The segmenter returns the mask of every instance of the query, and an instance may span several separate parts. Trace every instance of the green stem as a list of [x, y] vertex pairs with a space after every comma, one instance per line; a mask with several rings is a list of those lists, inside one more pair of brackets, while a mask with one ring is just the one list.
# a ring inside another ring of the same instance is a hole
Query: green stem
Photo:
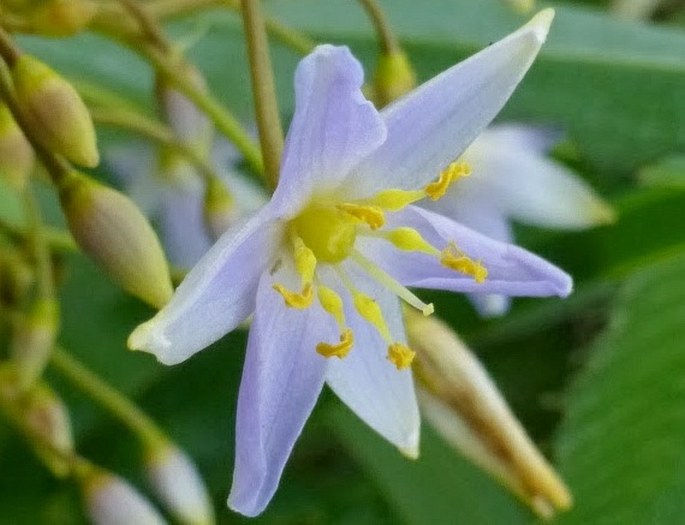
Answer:
[[154, 15], [150, 15], [147, 10], [140, 5], [134, 0], [117, 0], [129, 13], [137, 22], [146, 38], [154, 45], [163, 50], [168, 51], [171, 49], [171, 45], [165, 36]]
[[5, 30], [0, 25], [0, 55], [10, 68], [12, 68], [21, 55], [21, 51], [15, 46], [11, 38]]
[[52, 261], [45, 234], [40, 208], [30, 188], [28, 186], [24, 194], [24, 204], [29, 226], [31, 250], [36, 263], [37, 277], [37, 286], [38, 296], [42, 299], [54, 299], [54, 287]]
[[399, 44], [377, 0], [358, 0], [366, 11], [372, 22], [379, 38], [379, 42], [382, 52], [388, 54], [400, 51]]
[[168, 441], [162, 430], [158, 427], [154, 421], [129, 399], [80, 363], [63, 349], [56, 347], [51, 357], [51, 363], [57, 371], [83, 392], [97, 402], [139, 437], [144, 445], [156, 444]]
[[278, 107], [272, 69], [269, 54], [268, 42], [260, 0], [241, 0], [242, 12], [245, 30], [248, 53], [250, 61], [250, 69], [261, 148], [264, 161], [266, 177], [272, 188], [276, 187], [280, 171], [280, 163], [283, 147], [283, 134]]

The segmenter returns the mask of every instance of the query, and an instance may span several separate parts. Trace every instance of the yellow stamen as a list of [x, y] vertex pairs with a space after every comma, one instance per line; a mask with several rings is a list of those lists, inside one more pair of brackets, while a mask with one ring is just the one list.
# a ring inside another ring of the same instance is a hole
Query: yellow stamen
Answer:
[[385, 224], [385, 217], [383, 212], [379, 207], [350, 203], [343, 203], [339, 205], [341, 210], [360, 221], [367, 224], [373, 231], [381, 227]]
[[277, 291], [283, 298], [287, 307], [298, 309], [306, 309], [313, 303], [313, 288], [311, 283], [306, 283], [300, 293], [291, 291], [279, 284], [273, 285], [273, 289]]
[[362, 267], [371, 277], [404, 301], [413, 307], [421, 311], [424, 316], [428, 316], [435, 312], [433, 304], [427, 304], [422, 301], [408, 289], [370, 260], [365, 257], [359, 252], [355, 250], [351, 255], [354, 261]]
[[369, 201], [372, 204], [388, 211], [398, 211], [412, 203], [420, 200], [425, 197], [425, 192], [420, 190], [412, 190], [390, 189], [379, 193]]
[[384, 236], [388, 240], [396, 247], [401, 250], [422, 252], [431, 255], [436, 256], [440, 255], [440, 251], [431, 245], [421, 236], [419, 232], [412, 228], [406, 227], [401, 227], [387, 232]]
[[327, 313], [334, 317], [339, 327], [343, 329], [345, 325], [345, 318], [342, 298], [332, 289], [322, 285], [318, 285], [317, 288], [318, 299], [321, 305]]
[[352, 330], [346, 329], [340, 336], [340, 342], [337, 344], [331, 344], [323, 342], [317, 344], [316, 351], [321, 355], [327, 358], [336, 357], [342, 359], [347, 355], [353, 346], [354, 339]]
[[440, 175], [437, 181], [429, 184], [425, 187], [425, 194], [433, 200], [437, 200], [444, 196], [450, 185], [459, 178], [471, 175], [471, 168], [467, 163], [463, 162], [455, 161], [448, 166]]
[[368, 322], [373, 325], [387, 343], [392, 345], [392, 339], [388, 328], [383, 316], [381, 309], [375, 300], [368, 296], [356, 291], [353, 293], [354, 305], [359, 314]]
[[484, 282], [488, 274], [487, 270], [480, 261], [475, 261], [467, 256], [453, 245], [449, 245], [441, 254], [441, 264], [453, 270], [472, 276], [479, 285]]
[[409, 368], [415, 356], [415, 352], [402, 343], [396, 342], [389, 345], [388, 350], [388, 359], [400, 370]]
[[317, 262], [316, 257], [311, 249], [305, 245], [304, 241], [299, 236], [293, 236], [292, 240], [294, 247], [294, 257], [297, 271], [301, 278], [304, 285], [305, 284], [312, 283]]

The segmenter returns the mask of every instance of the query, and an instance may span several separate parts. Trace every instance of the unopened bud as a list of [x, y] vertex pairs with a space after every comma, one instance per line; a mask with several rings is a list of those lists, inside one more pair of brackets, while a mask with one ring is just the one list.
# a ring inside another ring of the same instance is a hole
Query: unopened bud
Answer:
[[166, 521], [145, 497], [126, 481], [118, 476], [96, 467], [91, 467], [79, 476], [84, 505], [87, 516], [96, 525], [165, 525]]
[[383, 107], [393, 101], [412, 90], [416, 85], [416, 76], [407, 56], [401, 51], [388, 52], [379, 54], [378, 62], [374, 78], [374, 93], [375, 101], [379, 107]]
[[73, 440], [71, 423], [67, 408], [58, 396], [45, 383], [36, 385], [28, 394], [20, 399], [20, 410], [25, 420], [25, 423], [31, 434], [39, 438], [34, 444], [36, 452], [42, 457], [46, 464], [57, 477], [65, 477], [70, 474], [71, 466], [68, 458], [73, 452]]
[[45, 64], [33, 57], [24, 54], [19, 57], [13, 66], [11, 72], [15, 86], [18, 104], [37, 140], [46, 148], [65, 157], [78, 165], [95, 168], [99, 162], [95, 130], [89, 111], [76, 91], [67, 81]]
[[[209, 152], [213, 139], [213, 127], [211, 122], [202, 111], [197, 108], [194, 103], [183, 94], [173, 88], [163, 79], [158, 77], [156, 87], [157, 96], [160, 103], [163, 116], [168, 122], [177, 139], [188, 146], [195, 148], [203, 155]], [[190, 65], [186, 64], [182, 66], [183, 72], [194, 86], [201, 92], [207, 92], [206, 82], [200, 73]]]
[[35, 155], [31, 146], [16, 122], [7, 106], [0, 102], [0, 177], [4, 178], [10, 185], [19, 190], [23, 189], [33, 168], [35, 160]]
[[49, 359], [55, 343], [59, 321], [58, 304], [54, 299], [46, 298], [39, 298], [34, 302], [25, 316], [18, 319], [15, 326], [15, 330], [10, 345], [13, 362], [17, 365], [19, 376], [19, 385], [22, 390], [28, 390], [41, 375]]
[[133, 202], [121, 193], [96, 182], [77, 172], [72, 172], [60, 187], [60, 201], [74, 239], [85, 253], [127, 291], [159, 309], [167, 303], [173, 292], [169, 269], [158, 238], [147, 220]]
[[217, 239], [232, 225], [237, 221], [238, 214], [233, 197], [228, 190], [222, 181], [212, 178], [207, 183], [204, 199], [204, 211], [205, 223], [209, 233], [213, 240]]
[[168, 511], [181, 523], [185, 525], [213, 525], [215, 521], [213, 506], [205, 485], [196, 467], [190, 459], [183, 451], [167, 442], [147, 452], [145, 463], [145, 469], [152, 488]]
[[571, 495], [565, 485], [535, 446], [513, 414], [485, 370], [468, 349], [446, 325], [434, 317], [426, 317], [407, 311], [405, 320], [409, 342], [417, 353], [415, 364], [418, 396], [423, 415], [445, 440], [475, 463], [495, 477], [530, 505], [532, 509], [544, 518], [551, 517], [557, 509], [566, 510], [572, 505]]
[[26, 31], [46, 36], [69, 36], [79, 32], [86, 28], [95, 15], [98, 9], [97, 4], [87, 0], [48, 0], [39, 4], [35, 8], [30, 10], [26, 15], [27, 20]]

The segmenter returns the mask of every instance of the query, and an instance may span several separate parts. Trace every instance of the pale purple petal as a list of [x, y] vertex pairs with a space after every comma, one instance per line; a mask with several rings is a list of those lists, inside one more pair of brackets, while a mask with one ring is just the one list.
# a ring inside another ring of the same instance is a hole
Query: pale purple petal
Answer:
[[105, 162], [117, 183], [122, 186], [125, 192], [136, 204], [146, 216], [151, 217], [157, 212], [161, 198], [159, 194], [159, 182], [154, 175], [158, 167], [156, 157], [150, 147], [134, 144], [124, 146], [118, 146], [107, 149], [104, 155]]
[[[346, 317], [355, 339], [354, 346], [348, 355], [342, 360], [331, 358], [325, 381], [342, 401], [368, 425], [409, 457], [418, 457], [420, 421], [411, 370], [399, 370], [387, 358], [387, 344], [373, 327], [359, 316], [352, 306], [352, 299], [341, 285], [334, 286], [342, 297], [346, 297]], [[406, 343], [401, 308], [397, 297], [361, 273], [350, 270], [350, 274], [361, 291], [374, 298], [380, 305], [390, 332], [396, 341]]]
[[386, 241], [365, 239], [360, 244], [360, 249], [393, 276], [407, 286], [442, 289], [461, 292], [498, 293], [513, 296], [567, 296], [572, 288], [572, 281], [568, 274], [546, 261], [527, 251], [515, 246], [490, 239], [445, 217], [417, 207], [409, 206], [402, 211], [389, 216], [387, 227], [408, 226], [417, 229], [429, 243], [439, 249], [444, 249], [449, 243], [453, 243], [472, 259], [481, 261], [488, 271], [488, 278], [480, 285], [471, 277], [446, 268], [440, 264], [436, 257], [416, 252], [400, 252]]
[[506, 102], [531, 65], [546, 37], [554, 12], [545, 9], [519, 30], [435, 77], [382, 111], [382, 116], [387, 126], [387, 140], [356, 170], [350, 182], [360, 192], [372, 193], [390, 187], [418, 189], [434, 178], [452, 161], [460, 156], [497, 114]]
[[237, 326], [254, 310], [256, 288], [260, 274], [271, 265], [282, 235], [282, 227], [272, 220], [272, 210], [267, 206], [261, 212], [245, 223], [236, 226], [224, 234], [191, 271], [178, 288], [169, 303], [152, 319], [136, 328], [129, 338], [129, 347], [154, 353], [159, 361], [165, 364], [177, 364], [206, 347]]
[[546, 155], [555, 145], [561, 141], [564, 135], [563, 131], [559, 128], [551, 126], [531, 126], [523, 124], [513, 123], [506, 123], [491, 126], [482, 133], [474, 143], [480, 142], [486, 145], [495, 147], [498, 145], [505, 144], [510, 148], [521, 150], [540, 155]]
[[323, 192], [335, 188], [340, 182], [358, 163], [383, 142], [386, 132], [383, 122], [373, 105], [362, 95], [363, 71], [362, 66], [352, 55], [347, 47], [321, 45], [299, 63], [295, 76], [296, 110], [286, 140], [279, 184], [274, 196], [274, 201], [282, 213], [289, 214], [295, 212], [315, 192]]
[[297, 287], [297, 279], [290, 278], [282, 268], [273, 277], [267, 273], [261, 278], [257, 294], [257, 307], [250, 331], [238, 402], [236, 429], [236, 456], [233, 483], [227, 505], [246, 516], [256, 516], [262, 512], [276, 491], [284, 466], [299, 435], [316, 402], [323, 385], [327, 360], [315, 352], [316, 344], [323, 340], [332, 340], [337, 334], [334, 323], [316, 303], [306, 310], [289, 309], [285, 306], [281, 297], [272, 287], [275, 282], [293, 288]]

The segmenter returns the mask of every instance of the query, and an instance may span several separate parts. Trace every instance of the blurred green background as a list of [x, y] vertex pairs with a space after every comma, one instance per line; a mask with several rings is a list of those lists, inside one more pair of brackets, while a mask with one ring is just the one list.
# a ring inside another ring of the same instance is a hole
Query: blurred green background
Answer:
[[[495, 321], [479, 320], [463, 297], [431, 294], [440, 313], [476, 351], [524, 425], [570, 485], [575, 497], [574, 509], [553, 521], [566, 524], [668, 524], [682, 522], [685, 508], [685, 22], [682, 5], [666, 2], [654, 22], [620, 21], [608, 11], [608, 1], [556, 3], [557, 17], [540, 57], [498, 120], [560, 125], [567, 131], [568, 142], [556, 152], [618, 209], [618, 223], [577, 234], [516, 227], [518, 242], [568, 270], [576, 279], [576, 292], [567, 300], [517, 300], [509, 316]], [[272, 505], [254, 524], [523, 524], [537, 521], [531, 512], [486, 475], [465, 461], [424, 425], [421, 459], [411, 463], [366, 428], [327, 391], [299, 440]], [[220, 523], [247, 522], [224, 507], [233, 465], [233, 420], [246, 334], [235, 332], [184, 364], [168, 369], [149, 356], [125, 351], [127, 333], [153, 312], [122, 293], [80, 255], [66, 258], [60, 343], [137, 401], [195, 458], [215, 498]], [[497, 0], [387, 0], [382, 4], [423, 80], [517, 28], [525, 19]], [[0, 524], [74, 524], [83, 522], [76, 488], [52, 479], [27, 447], [4, 423], [0, 425]], [[171, 23], [170, 32], [179, 39], [202, 36], [187, 53], [208, 77], [213, 92], [248, 123], [253, 116], [240, 19], [230, 12], [215, 10]], [[152, 112], [151, 71], [139, 58], [96, 36], [87, 34], [63, 40], [23, 38], [22, 45], [71, 77], [103, 83]], [[374, 69], [376, 50], [373, 29], [356, 3], [350, 0], [272, 0], [264, 3], [270, 14], [321, 41], [349, 44], [365, 64], [368, 74]], [[79, 450], [145, 489], [132, 436], [52, 371], [48, 376], [71, 408]], [[292, 73], [299, 56], [275, 42], [273, 53], [282, 112], [292, 114]], [[103, 149], [127, 137], [105, 130], [100, 137]], [[53, 196], [46, 191], [43, 200], [57, 222], [61, 221]], [[0, 192], [0, 213], [11, 218], [14, 206]]]

